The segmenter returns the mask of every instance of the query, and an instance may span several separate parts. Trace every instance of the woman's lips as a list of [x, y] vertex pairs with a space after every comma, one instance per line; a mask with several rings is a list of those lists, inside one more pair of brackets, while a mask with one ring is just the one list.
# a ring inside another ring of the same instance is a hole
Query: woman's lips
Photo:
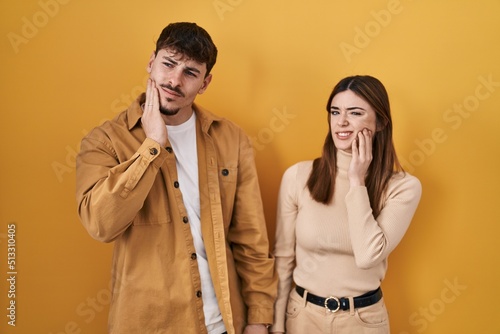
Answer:
[[342, 139], [342, 140], [347, 139], [351, 136], [353, 132], [351, 131], [344, 131], [340, 132], [337, 132], [336, 134], [337, 138]]

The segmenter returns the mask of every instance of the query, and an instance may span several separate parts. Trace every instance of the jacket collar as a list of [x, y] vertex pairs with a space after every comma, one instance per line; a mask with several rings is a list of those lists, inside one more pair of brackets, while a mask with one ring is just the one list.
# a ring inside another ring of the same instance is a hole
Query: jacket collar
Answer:
[[[127, 110], [127, 117], [128, 129], [130, 130], [136, 126], [140, 125], [139, 122], [142, 116], [143, 112], [142, 106], [145, 102], [145, 93], [142, 93], [129, 107]], [[209, 128], [213, 122], [217, 122], [223, 119], [198, 105], [194, 103], [193, 105], [193, 109], [195, 112], [197, 117], [200, 121], [201, 127], [203, 132], [208, 132]]]

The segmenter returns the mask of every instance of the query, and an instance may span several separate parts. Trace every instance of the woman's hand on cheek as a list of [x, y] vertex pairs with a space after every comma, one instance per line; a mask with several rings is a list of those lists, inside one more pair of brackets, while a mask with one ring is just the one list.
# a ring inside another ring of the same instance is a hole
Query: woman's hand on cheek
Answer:
[[365, 128], [357, 134], [357, 138], [352, 142], [352, 158], [350, 166], [349, 165], [348, 175], [351, 186], [365, 186], [365, 177], [369, 166], [372, 160], [372, 132]]

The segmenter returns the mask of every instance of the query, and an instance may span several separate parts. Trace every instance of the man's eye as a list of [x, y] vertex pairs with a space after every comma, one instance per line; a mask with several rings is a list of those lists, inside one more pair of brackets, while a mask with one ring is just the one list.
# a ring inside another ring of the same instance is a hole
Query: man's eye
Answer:
[[165, 62], [163, 63], [166, 67], [170, 67], [168, 68], [173, 67], [173, 64]]

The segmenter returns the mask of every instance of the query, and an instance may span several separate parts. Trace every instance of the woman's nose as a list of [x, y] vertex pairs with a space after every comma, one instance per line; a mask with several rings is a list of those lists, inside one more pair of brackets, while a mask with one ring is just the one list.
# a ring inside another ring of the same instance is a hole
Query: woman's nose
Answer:
[[337, 124], [340, 126], [344, 126], [347, 125], [347, 118], [345, 114], [343, 113], [341, 113], [338, 118], [337, 120]]

